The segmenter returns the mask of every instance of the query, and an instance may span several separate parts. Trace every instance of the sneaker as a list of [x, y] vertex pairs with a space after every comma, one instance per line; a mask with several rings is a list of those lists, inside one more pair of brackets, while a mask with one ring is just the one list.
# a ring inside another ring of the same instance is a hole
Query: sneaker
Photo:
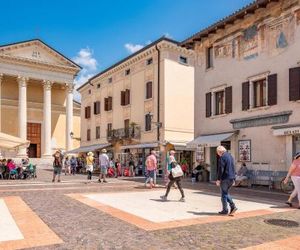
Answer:
[[61, 180], [58, 180], [58, 182], [61, 182]]
[[167, 197], [164, 195], [162, 196], [159, 197], [164, 201], [167, 201]]
[[288, 207], [292, 207], [292, 203], [288, 201], [287, 201], [284, 203], [290, 206]]
[[55, 182], [54, 178], [52, 181], [53, 182]]
[[228, 211], [221, 211], [217, 213], [221, 214], [219, 215], [228, 215]]
[[105, 180], [102, 181], [105, 183], [107, 183], [107, 181]]
[[237, 207], [233, 206], [235, 207], [231, 207], [229, 215], [233, 215], [237, 210]]
[[101, 183], [101, 179], [98, 179], [98, 182]]
[[185, 202], [185, 198], [183, 197], [181, 197], [179, 201], [180, 202]]

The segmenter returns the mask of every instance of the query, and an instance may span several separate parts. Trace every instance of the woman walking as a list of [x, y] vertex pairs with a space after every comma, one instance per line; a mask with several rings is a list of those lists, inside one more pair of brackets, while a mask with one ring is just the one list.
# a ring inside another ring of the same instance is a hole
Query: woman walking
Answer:
[[93, 166], [94, 162], [94, 157], [92, 152], [88, 152], [86, 159], [86, 167], [87, 175], [87, 179], [90, 180], [92, 179]]
[[287, 175], [284, 181], [284, 182], [286, 185], [290, 176], [294, 185], [295, 189], [291, 195], [286, 203], [287, 204], [291, 207], [292, 207], [292, 200], [297, 194], [298, 198], [298, 209], [300, 209], [300, 152], [298, 152], [294, 157], [294, 159], [290, 167]]
[[172, 186], [176, 183], [178, 188], [180, 192], [182, 197], [180, 197], [182, 198], [178, 201], [185, 202], [185, 197], [184, 192], [182, 188], [181, 183], [182, 176], [177, 177], [173, 177], [172, 170], [172, 169], [176, 167], [177, 163], [175, 157], [175, 151], [173, 150], [171, 150], [169, 159], [171, 168], [169, 175], [169, 183], [168, 183], [165, 195], [161, 196], [161, 199], [165, 201], [167, 200], [167, 197], [169, 193]]

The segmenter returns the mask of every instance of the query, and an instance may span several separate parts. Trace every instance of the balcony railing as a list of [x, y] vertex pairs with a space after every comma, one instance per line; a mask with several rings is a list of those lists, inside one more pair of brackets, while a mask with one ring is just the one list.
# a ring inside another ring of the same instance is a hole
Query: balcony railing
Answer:
[[141, 130], [139, 126], [133, 126], [135, 127], [117, 129], [109, 130], [107, 132], [107, 140], [109, 141], [113, 140], [126, 139], [140, 139], [141, 135]]

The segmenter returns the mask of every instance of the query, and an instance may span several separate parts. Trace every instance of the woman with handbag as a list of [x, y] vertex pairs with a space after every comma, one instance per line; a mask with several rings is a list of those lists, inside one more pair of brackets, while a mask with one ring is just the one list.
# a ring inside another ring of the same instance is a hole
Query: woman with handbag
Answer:
[[167, 200], [167, 197], [173, 184], [176, 183], [178, 188], [180, 192], [182, 197], [180, 197], [182, 198], [178, 201], [185, 202], [185, 199], [184, 192], [181, 185], [181, 181], [183, 174], [183, 172], [179, 164], [177, 163], [174, 154], [175, 156], [175, 151], [173, 150], [170, 151], [170, 156], [169, 160], [170, 160], [169, 164], [171, 168], [170, 171], [168, 178], [170, 180], [167, 187], [165, 195], [161, 196], [161, 199], [165, 201]]

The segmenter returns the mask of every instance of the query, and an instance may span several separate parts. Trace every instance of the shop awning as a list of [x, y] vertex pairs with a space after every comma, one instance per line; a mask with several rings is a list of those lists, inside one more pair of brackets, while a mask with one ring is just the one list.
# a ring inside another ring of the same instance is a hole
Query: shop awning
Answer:
[[16, 137], [8, 134], [2, 133], [0, 131], [0, 149], [8, 149], [6, 150], [12, 149], [28, 147], [30, 143], [30, 141], [22, 139], [23, 138]]
[[105, 148], [111, 146], [110, 142], [105, 144], [96, 144], [88, 146], [83, 146], [66, 152], [66, 154], [71, 154], [84, 153], [88, 152], [92, 151], [91, 152], [102, 149], [103, 148]]
[[180, 151], [188, 150], [188, 151], [192, 149], [188, 148], [187, 149], [187, 145], [188, 141], [169, 141], [166, 143], [169, 143], [173, 145], [175, 150], [182, 150]]
[[121, 148], [122, 150], [127, 149], [132, 149], [147, 148], [153, 148], [158, 147], [158, 143], [157, 142], [155, 143], [147, 143], [139, 144], [131, 145], [127, 145], [121, 146]]
[[206, 135], [200, 136], [195, 139], [187, 144], [187, 147], [190, 148], [197, 148], [197, 146], [211, 147], [215, 147], [220, 145], [222, 141], [228, 140], [229, 138], [235, 134], [235, 132], [230, 132], [228, 133], [216, 134], [210, 135]]

